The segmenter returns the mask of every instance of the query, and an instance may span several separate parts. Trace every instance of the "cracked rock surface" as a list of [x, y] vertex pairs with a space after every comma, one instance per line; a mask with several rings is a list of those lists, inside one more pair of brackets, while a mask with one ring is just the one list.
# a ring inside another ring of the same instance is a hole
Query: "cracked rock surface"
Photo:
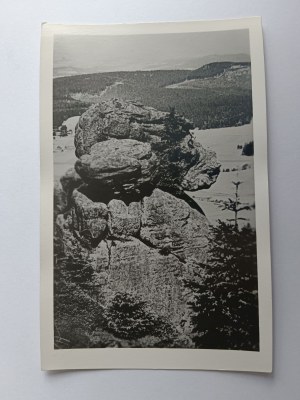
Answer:
[[75, 164], [75, 169], [86, 183], [96, 186], [108, 186], [116, 190], [120, 190], [130, 186], [137, 187], [150, 181], [157, 166], [157, 159], [154, 153], [152, 153], [150, 144], [130, 139], [110, 139], [106, 141], [97, 143], [92, 146], [89, 153], [82, 156]]
[[182, 117], [163, 112], [131, 102], [111, 100], [91, 106], [80, 118], [76, 132], [75, 141], [77, 160], [74, 169], [69, 169], [55, 189], [55, 207], [57, 215], [55, 227], [55, 238], [64, 257], [78, 252], [90, 262], [101, 283], [100, 291], [104, 302], [109, 302], [114, 293], [135, 293], [146, 302], [161, 316], [166, 318], [176, 326], [181, 326], [184, 333], [188, 331], [189, 310], [187, 306], [189, 295], [183, 283], [195, 268], [199, 268], [205, 260], [208, 240], [208, 221], [197, 204], [185, 194], [184, 190], [191, 191], [209, 187], [217, 178], [220, 166], [214, 153], [195, 143], [190, 131], [192, 124]]
[[79, 120], [75, 136], [76, 155], [79, 159], [76, 163], [76, 170], [84, 181], [108, 185], [113, 189], [118, 186], [129, 184], [131, 190], [139, 189], [143, 183], [150, 183], [157, 187], [163, 188], [170, 187], [192, 191], [207, 188], [216, 181], [220, 168], [214, 152], [205, 149], [199, 144], [195, 142], [190, 130], [193, 126], [191, 122], [175, 114], [171, 115], [137, 103], [115, 99], [93, 105], [83, 114]]

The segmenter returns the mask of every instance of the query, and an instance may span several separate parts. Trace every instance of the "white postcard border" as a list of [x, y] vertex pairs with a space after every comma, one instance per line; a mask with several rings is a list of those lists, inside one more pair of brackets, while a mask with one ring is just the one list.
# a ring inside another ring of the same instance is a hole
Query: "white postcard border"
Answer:
[[[248, 18], [228, 20], [179, 22], [111, 25], [58, 25], [42, 24], [41, 61], [40, 94], [40, 119], [41, 177], [41, 223], [40, 227], [41, 275], [40, 315], [41, 323], [41, 365], [43, 370], [92, 369], [197, 369], [272, 372], [272, 313], [269, 205], [267, 161], [267, 135], [265, 81], [261, 17]], [[107, 348], [54, 350], [53, 298], [53, 159], [52, 136], [53, 34], [102, 35], [120, 35], [201, 32], [229, 30], [249, 29], [252, 71], [253, 121], [253, 130], [255, 150], [254, 157], [258, 273], [260, 345], [260, 351], [185, 349], [161, 349]]]

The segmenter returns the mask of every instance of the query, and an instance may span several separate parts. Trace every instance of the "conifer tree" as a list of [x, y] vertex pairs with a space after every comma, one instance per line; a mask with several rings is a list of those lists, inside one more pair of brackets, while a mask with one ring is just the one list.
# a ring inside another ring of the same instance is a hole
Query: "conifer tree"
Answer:
[[240, 204], [238, 188], [242, 182], [235, 180], [235, 197], [226, 202], [224, 208], [234, 212], [234, 226], [229, 222], [219, 222], [217, 226], [211, 228], [210, 246], [208, 250], [208, 257], [206, 263], [200, 265], [199, 271], [194, 277], [185, 283], [193, 294], [190, 306], [193, 312], [192, 319], [195, 346], [201, 348], [235, 349], [250, 350], [259, 350], [258, 301], [257, 267], [256, 252], [256, 232], [248, 225], [238, 228], [239, 212], [250, 208]]
[[132, 340], [141, 338], [147, 335], [152, 335], [156, 333], [158, 326], [158, 320], [145, 302], [140, 300], [131, 294], [127, 293], [116, 293], [116, 294], [103, 314], [104, 322], [103, 327], [107, 332], [112, 333], [116, 338]]
[[193, 312], [192, 321], [196, 347], [207, 348], [258, 350], [258, 297], [255, 231], [250, 226], [246, 226], [239, 230], [234, 229], [229, 223], [220, 222], [218, 226], [213, 228], [212, 233], [213, 240], [207, 262], [203, 264], [201, 274], [195, 279], [188, 281], [187, 286], [193, 291], [193, 299], [190, 303]]

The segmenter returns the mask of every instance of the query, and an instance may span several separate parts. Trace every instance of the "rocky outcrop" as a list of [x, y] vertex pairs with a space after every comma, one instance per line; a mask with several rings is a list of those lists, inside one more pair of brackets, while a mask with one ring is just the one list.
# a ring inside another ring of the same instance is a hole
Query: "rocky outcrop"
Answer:
[[196, 146], [199, 154], [199, 162], [190, 168], [185, 175], [181, 184], [181, 186], [184, 190], [193, 191], [201, 189], [206, 189], [210, 187], [216, 180], [220, 169], [220, 165], [216, 158], [215, 152], [205, 149], [200, 145], [195, 143], [194, 145]]
[[187, 266], [179, 261], [173, 254], [163, 255], [156, 249], [152, 248], [135, 238], [130, 238], [126, 241], [112, 240], [107, 240], [104, 245], [96, 249], [94, 257], [96, 258], [95, 265], [99, 274], [103, 280], [103, 284], [109, 296], [109, 292], [114, 293], [136, 293], [137, 297], [141, 298], [148, 303], [157, 314], [171, 321], [177, 326], [187, 313], [186, 304], [187, 299], [182, 280], [187, 274]]
[[141, 225], [140, 236], [143, 241], [160, 250], [164, 254], [174, 254], [181, 262], [191, 261], [200, 263], [205, 260], [205, 249], [207, 245], [208, 235], [208, 225], [205, 216], [190, 207], [186, 202], [156, 188], [150, 197], [145, 197], [143, 201], [143, 211], [141, 221]]
[[185, 288], [185, 281], [195, 269], [201, 271], [201, 265], [205, 262], [208, 239], [208, 221], [197, 204], [185, 194], [183, 190], [196, 190], [209, 187], [218, 178], [219, 166], [215, 154], [195, 142], [190, 132], [191, 122], [172, 113], [168, 114], [136, 103], [114, 100], [94, 105], [80, 118], [75, 138], [77, 161], [74, 168], [67, 172], [56, 189], [56, 201], [63, 204], [56, 208], [60, 212], [56, 221], [56, 241], [60, 243], [60, 251], [66, 258], [78, 253], [90, 263], [94, 272], [101, 301], [105, 307], [115, 293], [134, 293], [145, 302], [159, 315], [184, 333], [189, 332], [189, 293]]
[[101, 239], [104, 235], [107, 228], [108, 210], [106, 204], [99, 202], [94, 202], [86, 197], [85, 195], [76, 190], [74, 190], [72, 197], [72, 201], [73, 205], [71, 209], [72, 224], [72, 228], [77, 231], [80, 236], [85, 238], [90, 241], [91, 246], [96, 239], [96, 241]]
[[104, 141], [110, 138], [121, 139], [132, 139], [144, 142], [156, 141], [158, 137], [162, 135], [164, 131], [164, 123], [167, 113], [155, 110], [154, 108], [144, 106], [136, 102], [122, 101], [116, 99], [94, 104], [80, 117], [76, 131], [75, 144], [77, 158], [90, 152], [91, 147], [96, 143]]
[[116, 238], [124, 238], [132, 236], [137, 236], [140, 230], [141, 226], [142, 206], [141, 202], [131, 202], [128, 206], [121, 200], [117, 200], [115, 199], [110, 201], [108, 205], [109, 215], [108, 225], [109, 231], [109, 236]]
[[76, 164], [76, 170], [84, 181], [108, 185], [114, 190], [120, 190], [116, 182], [123, 182], [119, 186], [129, 184], [126, 191], [140, 189], [143, 184], [148, 183], [161, 188], [174, 187], [192, 191], [208, 187], [215, 182], [220, 170], [220, 166], [214, 153], [205, 149], [200, 145], [195, 143], [190, 131], [192, 125], [188, 120], [173, 113], [166, 113], [133, 102], [121, 101], [115, 99], [92, 106], [80, 117], [75, 137], [76, 154], [79, 159]]
[[82, 156], [75, 164], [75, 169], [86, 183], [94, 186], [105, 187], [109, 187], [116, 191], [137, 188], [146, 183], [150, 182], [153, 177], [158, 162], [156, 156], [151, 150], [150, 144], [130, 139], [110, 139], [106, 141], [97, 143], [92, 146], [89, 153]]
[[207, 244], [208, 223], [205, 217], [197, 211], [191, 208], [186, 202], [156, 188], [149, 197], [145, 197], [142, 202], [132, 202], [128, 206], [120, 200], [111, 200], [108, 205], [92, 202], [84, 195], [75, 190], [73, 196], [73, 205], [67, 214], [59, 216], [57, 222], [62, 240], [65, 245], [64, 252], [66, 256], [70, 256], [81, 247], [81, 253], [88, 257], [93, 268], [101, 282], [101, 287], [105, 292], [107, 302], [113, 293], [120, 292], [133, 292], [146, 301], [161, 316], [179, 324], [181, 320], [187, 321], [188, 310], [186, 306], [188, 295], [184, 286], [184, 279], [188, 279], [189, 275], [193, 269], [205, 261], [206, 255], [205, 249]]

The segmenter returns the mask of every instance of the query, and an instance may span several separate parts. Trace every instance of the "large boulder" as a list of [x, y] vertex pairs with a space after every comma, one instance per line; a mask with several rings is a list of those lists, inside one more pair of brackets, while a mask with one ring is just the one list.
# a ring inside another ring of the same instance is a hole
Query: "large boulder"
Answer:
[[104, 303], [109, 302], [114, 293], [119, 292], [123, 293], [134, 292], [141, 300], [146, 302], [160, 315], [176, 326], [181, 325], [186, 334], [189, 329], [189, 319], [190, 311], [187, 305], [190, 299], [189, 293], [185, 288], [184, 281], [189, 278], [194, 268], [201, 270], [201, 265], [205, 262], [208, 237], [208, 223], [205, 216], [190, 206], [183, 200], [176, 197], [159, 189], [155, 189], [151, 195], [144, 198], [142, 202], [132, 202], [127, 205], [121, 200], [111, 200], [107, 206], [102, 203], [92, 201], [79, 191], [75, 189], [72, 198], [72, 206], [68, 213], [57, 216], [56, 227], [57, 236], [61, 237], [65, 255], [70, 256], [78, 253], [89, 259], [90, 264], [95, 272], [94, 281], [99, 291], [99, 295]]
[[186, 119], [172, 112], [168, 113], [155, 110], [130, 101], [122, 101], [114, 99], [93, 105], [82, 115], [79, 121], [75, 137], [76, 154], [79, 159], [76, 164], [76, 171], [87, 184], [94, 187], [106, 185], [112, 189], [137, 190], [146, 183], [161, 188], [174, 188], [192, 191], [208, 187], [215, 182], [220, 170], [220, 165], [217, 160], [214, 152], [205, 149], [196, 143], [190, 131], [192, 124]]
[[[127, 139], [129, 138], [142, 141], [149, 138], [151, 142], [151, 136], [160, 136], [164, 130], [164, 123], [167, 113], [156, 110], [153, 108], [144, 106], [138, 103], [130, 101], [124, 101], [116, 99], [105, 101], [92, 105], [80, 118], [76, 130], [75, 140], [76, 154], [79, 157], [90, 152], [91, 147], [96, 143], [112, 138], [121, 139]], [[153, 138], [154, 142], [157, 139]]]
[[115, 189], [127, 189], [131, 187], [138, 187], [143, 184], [149, 182], [153, 178], [157, 164], [157, 157], [152, 153], [150, 144], [130, 139], [111, 139], [106, 141], [97, 143], [92, 146], [90, 150], [90, 154], [85, 154], [76, 162], [75, 166], [76, 170], [85, 182], [93, 186], [108, 186]]
[[98, 243], [105, 235], [107, 227], [108, 214], [108, 210], [106, 204], [99, 202], [94, 202], [88, 198], [82, 193], [75, 189], [72, 196], [71, 218], [73, 231], [76, 231], [79, 236], [87, 240], [91, 246]]
[[191, 261], [199, 264], [205, 261], [206, 253], [206, 249], [208, 242], [208, 223], [206, 217], [198, 211], [192, 208], [183, 200], [156, 188], [150, 197], [145, 197], [143, 201], [140, 236], [143, 241], [153, 247], [160, 249], [162, 253], [167, 254], [171, 253], [184, 262]]
[[[208, 222], [200, 208], [184, 191], [193, 191], [209, 187], [218, 177], [220, 166], [213, 151], [207, 150], [195, 142], [191, 133], [191, 123], [173, 112], [167, 113], [129, 101], [112, 100], [91, 106], [80, 118], [75, 137], [76, 155], [78, 159], [74, 167], [66, 173], [55, 188], [56, 210], [59, 214], [56, 219], [54, 241], [58, 267], [64, 268], [63, 259], [74, 260], [75, 267], [81, 268], [76, 260], [84, 260], [90, 274], [88, 285], [83, 285], [68, 275], [74, 288], [80, 286], [79, 292], [94, 303], [99, 303], [103, 309], [107, 308], [116, 293], [131, 294], [151, 308], [161, 319], [171, 325], [176, 333], [191, 336], [191, 310], [189, 305], [193, 298], [185, 283], [193, 276], [201, 277], [205, 272], [203, 265], [206, 261], [208, 240]], [[102, 330], [101, 322], [93, 320], [97, 329]]]
[[124, 238], [138, 235], [141, 226], [141, 222], [142, 208], [141, 202], [131, 202], [128, 206], [121, 200], [114, 199], [110, 201], [108, 205], [109, 215], [108, 223], [109, 233], [111, 237], [118, 238]]
[[194, 165], [190, 168], [184, 176], [181, 182], [181, 186], [183, 190], [192, 191], [200, 190], [209, 188], [216, 180], [219, 174], [220, 170], [220, 164], [217, 159], [215, 152], [204, 148], [204, 147], [197, 143], [194, 143], [195, 146], [199, 155], [199, 161]]

